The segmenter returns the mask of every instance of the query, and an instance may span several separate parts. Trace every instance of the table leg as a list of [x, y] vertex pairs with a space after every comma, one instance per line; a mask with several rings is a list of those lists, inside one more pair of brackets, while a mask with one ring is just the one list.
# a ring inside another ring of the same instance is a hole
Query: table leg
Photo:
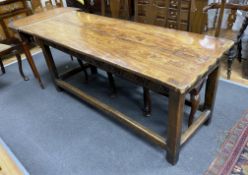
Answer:
[[214, 108], [215, 101], [217, 88], [218, 86], [219, 69], [219, 67], [217, 67], [208, 77], [206, 85], [205, 96], [204, 109], [209, 109], [211, 112], [208, 119], [205, 123], [205, 125], [206, 125], [210, 124]]
[[185, 95], [178, 92], [172, 91], [170, 91], [169, 94], [169, 106], [167, 130], [167, 153], [166, 157], [168, 162], [174, 165], [176, 164], [179, 158], [180, 146], [181, 137], [182, 127], [183, 115], [184, 111]]
[[50, 46], [45, 45], [41, 40], [39, 40], [39, 44], [41, 48], [45, 58], [49, 71], [51, 75], [52, 81], [53, 81], [55, 86], [58, 91], [61, 91], [62, 89], [56, 85], [56, 81], [54, 80], [59, 79], [59, 77], [56, 66], [53, 59], [51, 51], [49, 47]]
[[143, 87], [143, 93], [144, 107], [144, 115], [147, 117], [151, 116], [151, 107], [152, 109], [151, 105], [151, 101], [150, 90], [147, 88]]

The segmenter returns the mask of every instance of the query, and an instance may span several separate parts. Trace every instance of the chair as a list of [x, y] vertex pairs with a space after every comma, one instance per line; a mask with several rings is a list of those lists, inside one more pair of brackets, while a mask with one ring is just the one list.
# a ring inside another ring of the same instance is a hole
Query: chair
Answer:
[[[247, 25], [246, 22], [247, 14], [240, 29], [241, 30], [233, 30], [233, 27], [237, 17], [238, 10], [243, 11], [248, 11], [248, 5], [246, 4], [242, 4], [226, 3], [226, 0], [221, 0], [221, 2], [217, 3], [212, 3], [205, 7], [203, 10], [205, 13], [211, 10], [216, 10], [215, 16], [213, 22], [213, 26], [211, 27], [210, 28], [207, 24], [207, 34], [212, 35], [216, 37], [221, 37], [229, 39], [236, 41], [233, 48], [229, 50], [229, 52], [225, 55], [227, 58], [227, 78], [230, 79], [231, 75], [231, 70], [233, 61], [236, 57], [240, 62], [242, 58], [241, 53], [241, 40], [245, 29]], [[224, 21], [224, 16], [226, 13], [228, 9], [230, 12], [228, 16], [227, 21]], [[223, 24], [226, 24], [226, 27], [223, 27]]]
[[22, 50], [20, 45], [8, 45], [0, 43], [0, 64], [1, 70], [3, 74], [6, 72], [2, 61], [5, 56], [11, 56], [15, 55], [17, 59], [18, 63], [19, 70], [20, 74], [25, 81], [28, 81], [29, 79], [23, 72], [22, 66], [22, 62], [20, 54], [22, 53]]
[[31, 4], [33, 13], [41, 12], [41, 11], [53, 8], [59, 7], [63, 7], [64, 5], [62, 0], [54, 0], [55, 4], [52, 3], [52, 0], [49, 0], [45, 2], [45, 7], [42, 7], [41, 0], [31, 0]]
[[[109, 5], [111, 14], [112, 17], [116, 18], [120, 18], [120, 17], [125, 19], [129, 19], [131, 18], [130, 13], [131, 1], [129, 0], [112, 0], [108, 1], [104, 0], [101, 0], [101, 12], [104, 17], [106, 14], [106, 5]], [[106, 3], [109, 2], [109, 4]]]
[[13, 20], [25, 17], [31, 14], [31, 10], [27, 7], [26, 0], [6, 0], [4, 1], [0, 1], [0, 29], [1, 27], [0, 33], [1, 39], [0, 43], [5, 44], [12, 46], [19, 46], [14, 48], [17, 49], [21, 48], [21, 52], [22, 50], [26, 56], [30, 66], [36, 79], [37, 79], [42, 89], [43, 88], [44, 88], [41, 78], [33, 61], [31, 57], [32, 57], [29, 51], [29, 47], [26, 42], [21, 42], [19, 37], [23, 37], [18, 35], [17, 34], [17, 33], [11, 30], [8, 26]]

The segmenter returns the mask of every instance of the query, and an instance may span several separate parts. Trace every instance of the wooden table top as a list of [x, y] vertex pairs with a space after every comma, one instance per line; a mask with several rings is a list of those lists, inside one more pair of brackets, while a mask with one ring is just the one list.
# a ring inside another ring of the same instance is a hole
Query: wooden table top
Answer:
[[233, 41], [197, 34], [138, 23], [99, 16], [81, 12], [73, 11], [66, 12], [66, 9], [60, 9], [65, 13], [55, 13], [51, 17], [51, 12], [47, 12], [22, 19], [14, 22], [12, 28], [53, 42], [78, 52], [88, 55], [106, 62], [119, 68], [133, 73], [159, 83], [168, 87], [184, 93], [212, 67], [218, 62], [223, 53], [233, 45]]

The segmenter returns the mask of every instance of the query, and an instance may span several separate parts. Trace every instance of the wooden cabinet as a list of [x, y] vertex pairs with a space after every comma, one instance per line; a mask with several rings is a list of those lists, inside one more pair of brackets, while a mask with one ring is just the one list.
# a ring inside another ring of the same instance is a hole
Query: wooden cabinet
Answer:
[[8, 28], [8, 25], [14, 20], [27, 16], [29, 13], [29, 11], [26, 5], [26, 1], [24, 0], [7, 0], [0, 2], [0, 24], [1, 22], [0, 31], [0, 40], [6, 42], [11, 40], [16, 37], [16, 35], [13, 31]]
[[[201, 18], [205, 20], [205, 16], [202, 11], [202, 8], [207, 4], [207, 0], [135, 0], [135, 21], [140, 22], [157, 25], [181, 30], [190, 31], [199, 33], [203, 32], [205, 22], [200, 20]], [[200, 17], [199, 19], [199, 15], [201, 15]]]

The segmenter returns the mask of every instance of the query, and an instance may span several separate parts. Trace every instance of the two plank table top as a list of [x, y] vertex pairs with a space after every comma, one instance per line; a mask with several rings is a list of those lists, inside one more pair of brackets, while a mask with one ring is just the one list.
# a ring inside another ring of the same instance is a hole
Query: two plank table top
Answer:
[[[86, 101], [92, 105], [114, 117], [142, 134], [163, 147], [167, 150], [167, 160], [174, 165], [178, 160], [180, 148], [203, 123], [209, 123], [212, 115], [217, 86], [219, 62], [223, 53], [233, 45], [232, 41], [224, 39], [181, 31], [127, 21], [104, 17], [85, 13], [66, 8], [61, 8], [31, 16], [14, 22], [11, 27], [22, 35], [23, 40], [29, 36], [36, 38], [42, 49], [50, 71], [57, 86], [70, 92]], [[50, 51], [49, 46], [51, 46], [81, 58], [91, 64], [114, 74], [116, 74], [147, 88], [161, 92], [166, 91], [169, 95], [169, 113], [166, 139], [141, 125], [130, 118], [82, 92], [82, 91], [60, 79], [57, 73], [56, 67]], [[202, 79], [207, 79], [204, 107], [201, 115], [195, 123], [182, 134], [182, 123], [183, 111], [185, 103], [185, 95], [193, 89]]]

